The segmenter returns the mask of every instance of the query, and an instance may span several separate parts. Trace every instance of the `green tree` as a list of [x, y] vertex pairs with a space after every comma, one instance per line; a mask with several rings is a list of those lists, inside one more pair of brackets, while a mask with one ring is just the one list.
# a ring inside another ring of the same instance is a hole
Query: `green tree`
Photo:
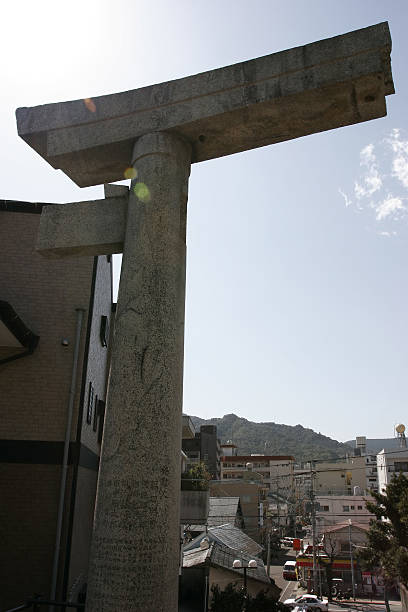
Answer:
[[234, 583], [229, 583], [222, 591], [218, 585], [211, 586], [212, 598], [210, 612], [239, 612], [244, 609], [247, 612], [285, 612], [285, 607], [277, 601], [265, 591], [258, 592], [255, 597], [248, 593], [246, 597], [244, 591], [241, 586], [237, 587]]
[[367, 502], [367, 509], [376, 517], [370, 523], [370, 528], [367, 535], [369, 544], [357, 554], [361, 564], [368, 569], [380, 568], [386, 584], [390, 585], [396, 580], [408, 590], [408, 479], [401, 473], [392, 479], [384, 494], [372, 492], [375, 502]]
[[191, 467], [188, 471], [182, 474], [182, 490], [208, 490], [208, 484], [211, 479], [211, 475], [208, 471], [204, 462], [199, 462]]

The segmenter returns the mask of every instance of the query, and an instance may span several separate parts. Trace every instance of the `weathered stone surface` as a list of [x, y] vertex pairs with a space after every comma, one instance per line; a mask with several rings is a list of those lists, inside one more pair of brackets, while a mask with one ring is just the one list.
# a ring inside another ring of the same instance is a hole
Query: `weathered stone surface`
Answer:
[[17, 110], [18, 133], [55, 168], [60, 168], [80, 186], [85, 186], [120, 180], [129, 163], [135, 140], [147, 132], [172, 131], [192, 145], [192, 161], [197, 162], [383, 116], [386, 114], [385, 96], [394, 92], [390, 64], [391, 40], [387, 22], [346, 34], [205, 73], [131, 91], [99, 97]]
[[45, 212], [40, 243], [48, 254], [101, 253], [124, 250], [112, 356], [112, 366], [100, 470], [87, 603], [87, 612], [174, 612], [177, 608], [181, 431], [187, 187], [191, 161], [200, 161], [386, 115], [385, 96], [394, 92], [389, 60], [391, 41], [387, 23], [192, 77], [123, 93], [17, 111], [18, 133], [55, 168], [60, 168], [82, 187], [121, 179], [132, 162], [138, 176], [132, 183], [129, 199], [113, 185], [105, 189], [105, 201], [53, 207]]
[[55, 258], [70, 256], [99, 255], [123, 252], [128, 196], [120, 197], [107, 197], [103, 200], [88, 201], [57, 205], [44, 206], [41, 216], [37, 245], [37, 250], [46, 257]]
[[171, 134], [150, 134], [139, 139], [134, 148], [134, 164], [138, 172], [138, 180], [132, 182], [129, 200], [125, 242], [115, 327], [109, 393], [101, 458], [87, 600], [87, 612], [171, 612], [177, 611], [179, 552], [180, 471], [184, 326], [186, 205], [191, 155], [191, 147]]

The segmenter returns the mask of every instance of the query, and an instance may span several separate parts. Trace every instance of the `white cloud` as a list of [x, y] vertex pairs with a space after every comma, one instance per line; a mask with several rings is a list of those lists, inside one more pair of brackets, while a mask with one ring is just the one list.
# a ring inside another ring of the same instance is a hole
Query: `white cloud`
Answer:
[[360, 165], [371, 165], [371, 164], [376, 162], [376, 157], [374, 154], [374, 145], [372, 144], [368, 144], [367, 146], [363, 148], [360, 152]]
[[376, 209], [376, 218], [378, 222], [386, 218], [390, 215], [398, 211], [405, 210], [405, 207], [401, 198], [397, 197], [394, 197], [390, 195], [379, 204]]
[[350, 200], [348, 196], [339, 188], [339, 192], [342, 196], [344, 199], [346, 207], [350, 206], [352, 204], [352, 200]]
[[395, 231], [390, 232], [388, 231], [381, 231], [376, 233], [378, 234], [376, 235], [387, 237], [389, 237], [397, 235], [397, 232]]
[[395, 224], [408, 217], [408, 140], [405, 133], [400, 128], [395, 128], [383, 138], [377, 142], [368, 143], [359, 151], [359, 171], [355, 176], [353, 193], [350, 198], [341, 188], [339, 191], [347, 207], [351, 206], [360, 212], [365, 211], [376, 223], [376, 232], [378, 236], [391, 237], [396, 236]]
[[365, 174], [361, 177], [360, 181], [355, 181], [354, 190], [355, 197], [359, 200], [365, 197], [369, 197], [371, 196], [382, 187], [382, 179], [379, 172], [375, 154], [374, 153], [374, 144], [367, 144], [360, 152], [360, 165], [367, 168]]
[[408, 189], [408, 140], [401, 140], [400, 129], [394, 129], [388, 139], [388, 143], [390, 144], [393, 154], [392, 165], [392, 175], [399, 180], [406, 189]]

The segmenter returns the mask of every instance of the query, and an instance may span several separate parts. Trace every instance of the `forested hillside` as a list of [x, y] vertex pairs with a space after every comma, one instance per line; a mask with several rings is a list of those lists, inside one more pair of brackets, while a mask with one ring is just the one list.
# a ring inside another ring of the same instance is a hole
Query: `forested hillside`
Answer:
[[201, 424], [217, 425], [218, 436], [223, 443], [230, 440], [237, 445], [239, 454], [261, 453], [271, 455], [293, 455], [297, 461], [307, 461], [311, 459], [332, 459], [344, 456], [352, 451], [351, 447], [300, 425], [292, 426], [270, 422], [260, 423], [253, 422], [233, 414], [229, 414], [222, 417], [205, 420], [198, 417], [192, 416], [192, 421], [198, 430]]

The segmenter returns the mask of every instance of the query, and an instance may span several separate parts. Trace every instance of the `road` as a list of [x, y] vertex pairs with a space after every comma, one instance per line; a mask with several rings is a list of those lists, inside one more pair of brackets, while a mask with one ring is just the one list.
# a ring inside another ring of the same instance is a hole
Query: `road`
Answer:
[[[284, 563], [289, 560], [293, 560], [296, 556], [294, 551], [284, 548], [275, 556], [271, 560], [270, 573], [270, 577], [273, 578], [277, 586], [282, 589], [280, 600], [282, 602], [287, 599], [297, 596], [298, 588], [298, 581], [285, 581], [282, 576], [282, 571]], [[355, 603], [348, 600], [341, 604], [330, 603], [329, 608], [329, 612], [385, 612], [385, 605], [379, 601], [378, 604], [372, 604], [368, 602], [360, 603]], [[391, 612], [401, 612], [401, 602], [390, 602]], [[302, 589], [300, 592], [304, 592]]]

